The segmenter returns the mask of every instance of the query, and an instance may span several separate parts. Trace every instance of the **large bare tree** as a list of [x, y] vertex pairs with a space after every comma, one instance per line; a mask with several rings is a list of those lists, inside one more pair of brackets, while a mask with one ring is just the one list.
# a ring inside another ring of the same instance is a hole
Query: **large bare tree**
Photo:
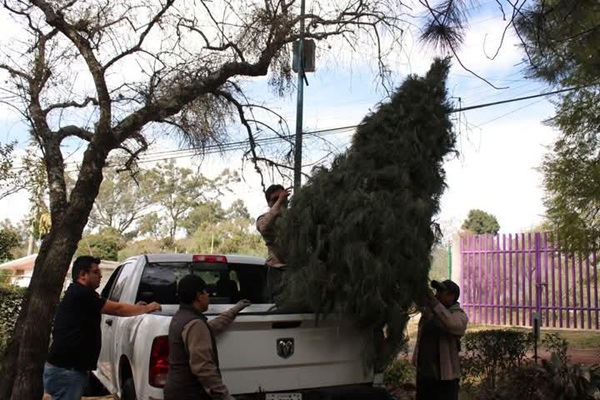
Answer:
[[[43, 241], [36, 261], [32, 279], [16, 324], [15, 332], [1, 365], [0, 399], [39, 399], [42, 395], [41, 372], [48, 345], [52, 318], [69, 265], [98, 194], [108, 156], [121, 152], [130, 155], [123, 168], [128, 168], [147, 147], [154, 127], [162, 125], [161, 132], [177, 132], [189, 145], [202, 145], [225, 140], [228, 124], [238, 122], [248, 136], [250, 156], [257, 160], [261, 159], [253, 134], [252, 110], [244, 92], [244, 79], [270, 75], [270, 82], [284, 88], [290, 81], [290, 44], [301, 38], [300, 23], [304, 19], [306, 30], [303, 37], [331, 44], [346, 44], [355, 51], [364, 46], [377, 50], [380, 57], [373, 60], [381, 71], [386, 71], [384, 60], [386, 45], [397, 45], [401, 34], [400, 17], [403, 5], [396, 0], [334, 0], [312, 1], [305, 15], [299, 16], [299, 0], [144, 0], [119, 2], [107, 0], [2, 0], [2, 11], [14, 22], [11, 26], [11, 40], [1, 46], [0, 68], [8, 77], [0, 86], [3, 101], [21, 113], [30, 127], [32, 139], [40, 148], [47, 173], [51, 229]], [[84, 148], [73, 189], [65, 181], [65, 158], [77, 146]]]

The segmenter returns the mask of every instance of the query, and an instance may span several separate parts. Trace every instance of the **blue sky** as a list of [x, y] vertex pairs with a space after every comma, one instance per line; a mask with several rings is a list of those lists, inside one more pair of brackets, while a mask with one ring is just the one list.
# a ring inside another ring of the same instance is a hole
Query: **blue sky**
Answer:
[[[534, 169], [539, 166], [547, 146], [551, 145], [556, 133], [541, 122], [552, 115], [553, 108], [546, 98], [529, 100], [455, 114], [460, 156], [445, 163], [448, 188], [442, 200], [442, 207], [439, 219], [448, 232], [458, 228], [471, 208], [479, 208], [496, 215], [504, 232], [518, 232], [539, 223], [544, 212], [542, 202], [541, 175]], [[539, 83], [524, 79], [522, 73], [521, 54], [515, 39], [509, 32], [495, 61], [485, 56], [494, 54], [504, 26], [491, 2], [486, 2], [473, 17], [470, 32], [460, 54], [463, 63], [497, 85], [509, 87], [502, 90], [495, 90], [454, 63], [449, 83], [449, 91], [456, 105], [468, 106], [539, 93], [548, 89]], [[309, 86], [305, 88], [304, 129], [309, 131], [357, 124], [379, 102], [386, 99], [386, 93], [378, 83], [371, 63], [365, 60], [365, 55], [346, 52], [341, 54], [326, 54], [317, 59], [317, 71], [308, 76]], [[395, 82], [400, 82], [409, 73], [424, 73], [431, 62], [434, 52], [425, 50], [408, 32], [403, 45], [394, 56], [392, 64]], [[244, 181], [234, 187], [234, 193], [223, 201], [227, 203], [237, 197], [245, 201], [252, 215], [256, 216], [266, 208], [258, 179], [248, 164], [244, 169]], [[266, 79], [260, 79], [247, 84], [253, 99], [268, 104], [285, 116], [292, 133], [295, 125], [295, 91], [283, 99], [275, 97], [266, 90]], [[324, 136], [330, 144], [314, 139], [306, 139], [304, 163], [327, 162], [326, 150], [342, 151], [351, 141], [351, 131]], [[241, 168], [241, 152], [230, 153], [206, 157], [201, 163], [201, 173], [214, 176], [224, 167]], [[26, 127], [18, 121], [18, 116], [4, 109], [0, 111], [0, 142], [25, 138]], [[27, 211], [26, 195], [11, 197], [0, 202], [0, 218], [20, 219]], [[197, 163], [198, 160], [179, 159], [180, 164]]]

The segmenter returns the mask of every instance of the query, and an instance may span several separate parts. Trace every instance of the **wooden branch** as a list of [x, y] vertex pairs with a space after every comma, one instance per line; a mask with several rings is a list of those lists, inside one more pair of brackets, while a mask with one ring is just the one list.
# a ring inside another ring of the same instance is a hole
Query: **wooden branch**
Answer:
[[162, 17], [174, 3], [176, 0], [167, 0], [165, 4], [162, 8], [147, 25], [145, 30], [142, 33], [136, 45], [118, 55], [106, 63], [102, 69], [104, 73], [105, 72], [115, 63], [121, 59], [136, 52], [140, 50], [143, 43], [145, 39], [154, 26], [159, 22]]
[[235, 106], [238, 112], [239, 117], [242, 124], [246, 129], [250, 146], [250, 150], [249, 150], [252, 154], [252, 160], [254, 164], [254, 168], [261, 178], [261, 182], [263, 179], [262, 171], [257, 163], [258, 157], [256, 153], [256, 142], [250, 126], [248, 121], [246, 120], [243, 105], [229, 93], [221, 90], [216, 92], [216, 94], [224, 98]]
[[29, 83], [30, 84], [33, 78], [29, 75], [22, 71], [20, 71], [8, 65], [4, 64], [0, 64], [0, 69], [6, 70], [9, 74], [13, 76], [17, 76], [23, 79]]
[[207, 36], [199, 29], [194, 26], [181, 23], [180, 25], [190, 30], [190, 31], [198, 33], [203, 39], [205, 43], [205, 47], [207, 50], [218, 51], [224, 51], [231, 48], [235, 52], [242, 62], [245, 62], [246, 60], [243, 53], [237, 45], [233, 42], [229, 41], [225, 44], [221, 46], [217, 46], [211, 45], [209, 40]]
[[60, 143], [65, 137], [74, 136], [89, 142], [93, 141], [94, 134], [91, 132], [74, 125], [68, 125], [70, 126], [61, 127], [55, 134]]
[[[213, 22], [223, 37], [226, 37], [225, 33], [223, 32], [218, 23], [212, 14], [212, 13], [204, 1], [201, 2], [208, 14], [210, 18]], [[243, 53], [239, 48], [239, 47], [230, 41], [228, 41], [228, 45], [231, 44], [231, 46], [236, 52], [240, 58], [241, 61], [245, 61], [245, 59]]]
[[291, 136], [287, 135], [283, 135], [267, 124], [257, 120], [254, 116], [253, 109], [256, 108], [263, 110], [274, 115], [279, 119], [279, 124], [283, 123], [285, 126], [285, 130], [289, 131], [289, 127], [287, 124], [286, 118], [272, 109], [268, 107], [258, 104], [250, 103], [249, 100], [242, 89], [237, 83], [233, 82], [228, 82], [235, 90], [237, 94], [243, 97], [246, 102], [245, 107], [249, 109], [254, 119], [247, 119], [247, 121], [257, 124], [262, 124], [282, 139], [289, 141]]
[[158, 99], [126, 117], [117, 124], [113, 131], [118, 142], [126, 139], [125, 134], [132, 131], [139, 130], [146, 124], [153, 121], [163, 121], [179, 112], [183, 107], [197, 98], [201, 95], [209, 93], [215, 93], [220, 86], [227, 82], [229, 78], [238, 75], [242, 75], [250, 77], [263, 76], [267, 74], [271, 61], [283, 43], [288, 43], [283, 41], [269, 43], [261, 53], [257, 62], [253, 63], [236, 61], [232, 61], [222, 64], [220, 68], [206, 76], [199, 76], [177, 90], [170, 91]]
[[[40, 9], [44, 14], [47, 23], [62, 33], [74, 44], [85, 61], [92, 76], [98, 97], [98, 102], [100, 110], [100, 116], [98, 121], [97, 128], [100, 132], [110, 132], [111, 116], [112, 114], [111, 101], [102, 66], [94, 54], [92, 47], [88, 39], [84, 38], [74, 26], [66, 21], [61, 11], [55, 11], [53, 7], [47, 0], [31, 0], [31, 3]], [[109, 139], [103, 136], [103, 140]]]
[[116, 170], [118, 173], [126, 171], [132, 171], [132, 167], [138, 158], [141, 153], [145, 152], [149, 148], [148, 144], [145, 139], [139, 132], [136, 136], [136, 140], [143, 145], [140, 148], [134, 151], [131, 150], [125, 146], [122, 145], [118, 147], [126, 151], [130, 155], [124, 165], [124, 169], [118, 169]]
[[285, 165], [264, 157], [257, 157], [253, 156], [253, 161], [256, 162], [263, 162], [269, 166], [272, 167], [280, 168], [290, 170], [294, 170], [293, 166]]
[[79, 108], [83, 108], [90, 104], [90, 103], [97, 106], [99, 102], [95, 98], [87, 97], [83, 102], [79, 102], [73, 101], [58, 103], [51, 105], [41, 111], [46, 115], [50, 112], [56, 109], [60, 109], [72, 107]]
[[54, 28], [47, 34], [43, 34], [40, 30], [36, 29], [37, 34], [35, 48], [38, 52], [35, 56], [32, 71], [33, 75], [29, 85], [28, 95], [29, 99], [28, 111], [30, 120], [32, 121], [32, 126], [39, 137], [40, 142], [45, 146], [51, 146], [48, 142], [52, 141], [51, 134], [51, 130], [46, 119], [46, 115], [43, 113], [41, 103], [41, 94], [51, 76], [51, 72], [47, 65], [46, 54], [46, 43], [59, 32]]

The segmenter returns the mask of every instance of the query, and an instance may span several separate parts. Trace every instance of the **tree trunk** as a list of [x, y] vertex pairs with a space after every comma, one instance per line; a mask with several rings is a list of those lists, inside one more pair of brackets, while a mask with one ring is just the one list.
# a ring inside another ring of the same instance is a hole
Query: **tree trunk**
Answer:
[[0, 365], [0, 399], [23, 400], [42, 399], [43, 392], [42, 372], [47, 353], [54, 313], [62, 290], [65, 277], [87, 221], [102, 179], [102, 169], [108, 152], [87, 150], [85, 155], [83, 166], [76, 187], [71, 194], [71, 198], [64, 212], [53, 214], [62, 216], [59, 221], [53, 219], [51, 230], [43, 242], [35, 264], [31, 281], [26, 293], [8, 349]]
[[[76, 246], [81, 236], [82, 229], [78, 232], [74, 229], [70, 229], [68, 225], [63, 224], [45, 240], [41, 251], [36, 260], [32, 278], [11, 341], [9, 353], [2, 363], [2, 377], [0, 389], [0, 398], [5, 399], [20, 400], [41, 399], [43, 394], [43, 387], [41, 378], [48, 347], [53, 317], [72, 256], [76, 250]], [[28, 346], [20, 346], [24, 342]]]

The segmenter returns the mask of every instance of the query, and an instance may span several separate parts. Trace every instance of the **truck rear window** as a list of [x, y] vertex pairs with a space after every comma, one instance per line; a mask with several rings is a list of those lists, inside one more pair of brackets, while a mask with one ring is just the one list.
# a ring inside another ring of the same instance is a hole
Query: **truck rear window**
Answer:
[[136, 301], [144, 301], [148, 302], [155, 301], [161, 304], [178, 304], [176, 290], [178, 281], [184, 276], [191, 273], [200, 276], [206, 283], [212, 304], [233, 304], [242, 299], [247, 299], [256, 304], [265, 303], [268, 296], [266, 289], [266, 269], [263, 265], [224, 263], [189, 263], [166, 262], [162, 263], [150, 263], [145, 266], [140, 283]]

